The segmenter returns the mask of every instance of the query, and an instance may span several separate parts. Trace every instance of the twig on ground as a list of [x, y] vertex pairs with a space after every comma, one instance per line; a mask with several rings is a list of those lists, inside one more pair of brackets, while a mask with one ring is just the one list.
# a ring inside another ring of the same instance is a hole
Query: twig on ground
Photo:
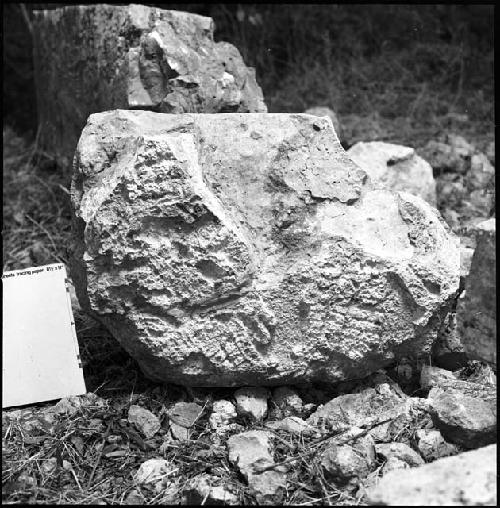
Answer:
[[87, 484], [87, 485], [88, 490], [91, 486], [95, 473], [96, 470], [101, 460], [106, 440], [109, 435], [111, 424], [109, 424], [101, 442], [101, 446], [98, 457], [95, 463]]

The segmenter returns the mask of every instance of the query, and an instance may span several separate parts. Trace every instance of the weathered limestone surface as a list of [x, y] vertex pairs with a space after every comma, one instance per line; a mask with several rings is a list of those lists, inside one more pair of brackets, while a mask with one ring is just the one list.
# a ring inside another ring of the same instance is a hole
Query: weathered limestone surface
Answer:
[[198, 112], [266, 112], [260, 87], [256, 83], [254, 69], [246, 67], [238, 50], [230, 43], [213, 41], [214, 24], [212, 19], [199, 15], [132, 4], [127, 6], [102, 5], [73, 6], [38, 12], [34, 21], [34, 57], [39, 123], [42, 128], [40, 142], [45, 149], [69, 168], [81, 131], [90, 113], [118, 108], [129, 109], [148, 109], [169, 113]]
[[470, 271], [466, 281], [465, 294], [458, 300], [457, 311], [457, 321], [458, 333], [467, 352], [472, 358], [484, 361], [496, 366], [496, 353], [497, 343], [496, 320], [496, 238], [495, 217], [476, 225], [476, 240], [477, 244], [472, 259]]
[[158, 113], [119, 110], [92, 115], [83, 131], [76, 154], [72, 191], [75, 245], [71, 272], [82, 307], [103, 322], [152, 379], [202, 386], [275, 385], [316, 380], [330, 382], [363, 377], [398, 358], [428, 351], [450, 302], [458, 290], [460, 260], [459, 243], [430, 206], [417, 196], [369, 188], [365, 173], [349, 159], [333, 133], [329, 119], [297, 114], [207, 114], [165, 115]]
[[496, 445], [491, 445], [486, 447], [437, 460], [429, 464], [414, 468], [391, 471], [381, 479], [377, 486], [369, 493], [368, 500], [370, 504], [377, 505], [402, 506], [406, 505], [417, 506], [471, 506], [476, 505], [497, 506], [497, 472]]
[[333, 110], [327, 107], [319, 106], [315, 107], [312, 107], [304, 111], [305, 114], [309, 114], [315, 116], [324, 117], [328, 117], [332, 122], [333, 127], [336, 134], [340, 141], [344, 140], [343, 139], [343, 134], [341, 125], [337, 115]]
[[352, 146], [347, 152], [351, 159], [367, 172], [376, 186], [381, 185], [395, 191], [404, 191], [421, 197], [433, 206], [436, 206], [436, 186], [431, 165], [416, 154], [413, 148], [400, 145], [376, 141], [370, 142], [359, 142]]

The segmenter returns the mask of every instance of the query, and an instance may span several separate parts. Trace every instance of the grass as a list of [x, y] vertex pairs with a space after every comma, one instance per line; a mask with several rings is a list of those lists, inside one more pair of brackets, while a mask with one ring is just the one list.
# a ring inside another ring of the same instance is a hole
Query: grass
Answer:
[[67, 247], [70, 234], [70, 211], [68, 183], [61, 177], [59, 172], [49, 159], [38, 152], [36, 142], [29, 144], [9, 127], [4, 125], [3, 132], [3, 271], [18, 269], [30, 266], [38, 266], [55, 262], [67, 262]]
[[[255, 67], [270, 112], [301, 112], [312, 106], [329, 106], [337, 113], [342, 123], [349, 123], [352, 116], [366, 118], [376, 113], [387, 127], [397, 120], [404, 128], [396, 128], [391, 140], [417, 148], [444, 129], [457, 128], [481, 149], [484, 136], [492, 137], [494, 128], [493, 101], [493, 30], [491, 6], [335, 5], [246, 5], [232, 6], [217, 4], [207, 13], [215, 19], [217, 40], [226, 40], [236, 45], [247, 63]], [[454, 125], [453, 117], [461, 114], [469, 117], [462, 125]]]

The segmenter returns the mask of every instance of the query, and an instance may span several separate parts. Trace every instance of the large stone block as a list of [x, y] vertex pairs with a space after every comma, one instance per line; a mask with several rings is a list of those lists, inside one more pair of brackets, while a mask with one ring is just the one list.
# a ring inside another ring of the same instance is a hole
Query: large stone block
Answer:
[[153, 379], [191, 385], [273, 385], [312, 381], [332, 382], [361, 377], [403, 356], [414, 356], [428, 351], [459, 284], [460, 244], [431, 206], [417, 196], [371, 188], [365, 173], [348, 158], [334, 134], [329, 119], [300, 114], [200, 114], [166, 115], [159, 113], [120, 110], [91, 115], [78, 144], [72, 188], [75, 244], [72, 273], [80, 303], [106, 326], [140, 364], [146, 374]]
[[117, 108], [130, 109], [148, 109], [169, 113], [198, 112], [266, 112], [260, 87], [256, 83], [254, 69], [246, 67], [238, 50], [229, 43], [213, 41], [214, 24], [211, 18], [193, 14], [138, 5], [104, 5], [73, 6], [37, 12], [34, 21], [34, 58], [41, 145], [69, 169], [77, 142], [89, 114]]
[[436, 207], [436, 185], [433, 175], [433, 170], [430, 164], [416, 154], [413, 148], [400, 145], [376, 141], [370, 142], [358, 142], [348, 150], [349, 157], [369, 174], [373, 181], [374, 185], [388, 188], [394, 191], [404, 191], [421, 197], [432, 205]]
[[492, 218], [477, 225], [475, 229], [476, 237], [476, 247], [472, 259], [470, 271], [465, 284], [465, 292], [458, 301], [457, 310], [457, 324], [459, 336], [467, 353], [473, 358], [484, 361], [496, 366], [496, 353], [497, 343], [496, 320], [496, 235], [495, 218]]
[[497, 444], [462, 453], [458, 455], [439, 459], [431, 463], [419, 467], [392, 471], [385, 475], [368, 494], [368, 505], [403, 506], [497, 506]]

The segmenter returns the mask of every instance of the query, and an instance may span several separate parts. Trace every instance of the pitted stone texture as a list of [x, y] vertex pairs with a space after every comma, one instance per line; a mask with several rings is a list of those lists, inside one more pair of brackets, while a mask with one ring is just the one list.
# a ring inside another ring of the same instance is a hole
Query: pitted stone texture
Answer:
[[496, 445], [491, 445], [486, 447], [437, 460], [435, 462], [414, 468], [391, 471], [381, 479], [377, 486], [368, 493], [368, 503], [374, 505], [402, 506], [406, 505], [417, 506], [471, 506], [476, 505], [497, 506], [497, 474]]
[[496, 366], [497, 331], [496, 330], [496, 234], [495, 219], [492, 218], [477, 225], [475, 229], [477, 245], [472, 258], [470, 272], [465, 283], [465, 294], [458, 300], [457, 311], [457, 322], [458, 332], [466, 351], [471, 358], [480, 360]]
[[367, 172], [375, 185], [385, 187], [395, 191], [404, 191], [419, 196], [433, 206], [436, 206], [436, 186], [431, 165], [416, 154], [413, 148], [395, 144], [375, 141], [371, 142], [359, 142], [352, 146], [347, 152], [354, 162]]
[[343, 139], [343, 135], [341, 125], [338, 117], [333, 110], [327, 107], [319, 106], [307, 109], [304, 113], [310, 115], [329, 118], [331, 121], [335, 132], [340, 141], [344, 140]]
[[256, 82], [254, 69], [246, 67], [238, 50], [227, 42], [213, 42], [214, 23], [211, 18], [185, 12], [173, 11], [139, 5], [102, 5], [72, 6], [37, 12], [34, 21], [34, 56], [39, 122], [42, 129], [40, 142], [45, 149], [69, 167], [80, 134], [89, 114], [116, 108], [133, 109], [150, 109], [167, 113], [263, 112], [267, 110], [259, 87]]
[[163, 115], [159, 113], [120, 110], [92, 115], [82, 134], [76, 154], [72, 193], [75, 245], [71, 271], [81, 306], [102, 322], [140, 364], [151, 379], [197, 386], [279, 385], [313, 381], [331, 382], [362, 377], [404, 356], [413, 356], [429, 350], [442, 320], [459, 286], [459, 240], [449, 233], [429, 204], [411, 194], [369, 189], [365, 173], [350, 160], [338, 142], [327, 119], [307, 115], [271, 114]]

